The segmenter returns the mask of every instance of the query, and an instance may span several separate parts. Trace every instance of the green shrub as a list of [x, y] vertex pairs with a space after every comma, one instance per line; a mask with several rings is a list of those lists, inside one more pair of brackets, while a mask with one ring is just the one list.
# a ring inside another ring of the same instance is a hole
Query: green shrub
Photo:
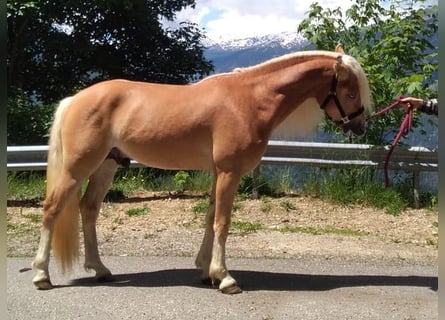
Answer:
[[189, 173], [184, 171], [179, 171], [174, 175], [173, 180], [174, 184], [178, 191], [183, 191], [191, 187], [191, 178]]

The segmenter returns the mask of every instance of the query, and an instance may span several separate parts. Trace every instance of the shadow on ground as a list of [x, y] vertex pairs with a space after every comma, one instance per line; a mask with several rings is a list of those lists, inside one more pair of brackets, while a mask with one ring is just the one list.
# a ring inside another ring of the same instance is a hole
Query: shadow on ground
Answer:
[[[347, 287], [378, 286], [399, 286], [426, 287], [437, 292], [438, 284], [438, 278], [427, 276], [398, 276], [376, 275], [329, 275], [307, 274], [274, 273], [268, 272], [232, 270], [231, 273], [237, 280], [240, 286], [247, 291], [267, 290], [288, 291], [324, 291]], [[68, 286], [86, 286], [90, 287], [101, 286], [126, 287], [126, 286], [143, 287], [186, 286], [204, 288], [212, 288], [201, 283], [199, 270], [193, 269], [173, 269], [151, 272], [120, 274], [114, 275], [114, 281], [100, 283], [95, 281], [94, 278], [81, 278], [73, 280]]]

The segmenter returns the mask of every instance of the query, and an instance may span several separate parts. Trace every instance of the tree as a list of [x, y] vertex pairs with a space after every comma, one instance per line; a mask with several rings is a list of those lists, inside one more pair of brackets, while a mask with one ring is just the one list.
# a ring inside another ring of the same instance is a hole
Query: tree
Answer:
[[[323, 9], [317, 2], [311, 5], [307, 18], [302, 21], [298, 28], [318, 49], [332, 50], [337, 43], [342, 43], [350, 55], [355, 57], [361, 64], [367, 74], [369, 80], [374, 102], [377, 107], [387, 105], [400, 95], [410, 95], [422, 97], [430, 97], [435, 86], [431, 86], [433, 77], [438, 68], [437, 57], [437, 49], [431, 40], [437, 35], [438, 22], [437, 17], [437, 6], [425, 5], [425, 0], [398, 0], [392, 1], [368, 0], [355, 0], [354, 4], [347, 10], [344, 18], [340, 9]], [[375, 144], [386, 144], [394, 135], [388, 134], [399, 127], [403, 114], [403, 110], [395, 110], [394, 114], [390, 113], [373, 121], [369, 127], [366, 135], [357, 141]], [[329, 132], [336, 130], [330, 123], [325, 126]], [[414, 125], [418, 125], [418, 117], [415, 117]]]
[[54, 110], [54, 105], [33, 106], [29, 98], [23, 95], [12, 98], [8, 98], [7, 141], [8, 146], [11, 145], [38, 145], [45, 144], [48, 138], [49, 129], [52, 122]]
[[96, 82], [113, 78], [123, 78], [131, 80], [182, 84], [202, 78], [213, 70], [212, 64], [204, 58], [202, 40], [204, 36], [196, 25], [186, 22], [181, 22], [176, 29], [164, 28], [160, 18], [174, 21], [176, 12], [186, 7], [195, 5], [195, 0], [96, 0], [88, 1], [66, 0], [8, 0], [7, 5], [8, 36], [7, 41], [8, 131], [8, 145], [30, 143], [46, 143], [45, 131], [48, 127], [51, 119], [47, 117], [60, 99]]
[[187, 83], [210, 73], [214, 67], [204, 59], [201, 42], [203, 35], [196, 25], [185, 22], [181, 23], [177, 29], [165, 29], [160, 21], [161, 17], [168, 20], [175, 20], [175, 12], [186, 7], [195, 5], [195, 0], [175, 0], [171, 1], [151, 0], [98, 0], [88, 1], [66, 0], [43, 0], [27, 1], [8, 1], [7, 12], [8, 32], [7, 49], [8, 53], [7, 66], [8, 87], [9, 97], [24, 94], [44, 104], [52, 103], [92, 83], [111, 78], [122, 78], [145, 81], [179, 83]]

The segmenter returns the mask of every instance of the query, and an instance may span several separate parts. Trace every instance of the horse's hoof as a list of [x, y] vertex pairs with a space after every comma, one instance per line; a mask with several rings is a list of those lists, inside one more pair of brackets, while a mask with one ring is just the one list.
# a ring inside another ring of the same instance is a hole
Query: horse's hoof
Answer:
[[38, 288], [36, 289], [43, 290], [48, 290], [53, 289], [53, 286], [50, 280], [42, 280], [34, 282], [34, 285]]
[[110, 273], [108, 274], [107, 274], [100, 276], [96, 277], [96, 281], [100, 283], [113, 282], [114, 280], [114, 278], [112, 274]]
[[226, 294], [230, 294], [230, 295], [234, 294], [238, 294], [243, 292], [242, 291], [239, 286], [235, 285], [234, 285], [232, 286], [231, 286], [220, 289], [222, 293]]
[[224, 278], [221, 282], [219, 289], [222, 293], [227, 294], [237, 294], [243, 292], [237, 284], [236, 280], [229, 276], [229, 277]]

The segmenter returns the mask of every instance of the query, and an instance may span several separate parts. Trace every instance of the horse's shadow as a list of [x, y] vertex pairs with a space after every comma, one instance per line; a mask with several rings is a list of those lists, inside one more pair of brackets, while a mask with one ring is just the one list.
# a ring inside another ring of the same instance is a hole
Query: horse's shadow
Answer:
[[[431, 276], [399, 276], [377, 275], [330, 275], [277, 273], [269, 272], [232, 270], [231, 274], [237, 279], [240, 286], [247, 291], [269, 290], [284, 291], [326, 291], [346, 287], [379, 286], [396, 286], [427, 287], [434, 291], [438, 290], [438, 278]], [[85, 286], [89, 287], [100, 286], [123, 287], [155, 287], [184, 286], [204, 288], [211, 288], [202, 284], [199, 278], [199, 271], [195, 269], [170, 269], [151, 272], [134, 273], [126, 274], [118, 274], [113, 276], [114, 281], [110, 282], [97, 282], [92, 278], [81, 278], [73, 280], [68, 286]]]

